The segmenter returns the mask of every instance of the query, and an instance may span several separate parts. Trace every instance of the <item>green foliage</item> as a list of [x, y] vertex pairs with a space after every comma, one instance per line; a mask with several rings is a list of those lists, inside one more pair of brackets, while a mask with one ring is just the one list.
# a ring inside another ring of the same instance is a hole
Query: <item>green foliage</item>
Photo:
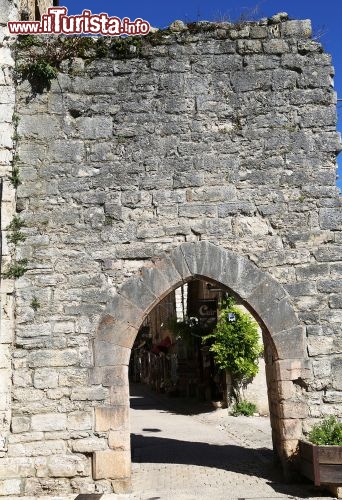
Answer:
[[160, 29], [154, 32], [151, 32], [145, 36], [145, 39], [153, 46], [162, 45], [165, 41], [166, 37], [170, 36], [172, 33], [172, 31], [168, 29]]
[[21, 259], [11, 264], [8, 268], [3, 274], [4, 278], [13, 279], [11, 278], [15, 279], [21, 277], [27, 270], [26, 266], [27, 264], [27, 259]]
[[19, 47], [23, 49], [32, 47], [36, 46], [38, 47], [42, 46], [42, 42], [37, 36], [31, 35], [19, 35], [18, 38], [18, 43]]
[[10, 176], [8, 178], [11, 183], [13, 186], [13, 187], [17, 188], [21, 183], [19, 168], [18, 166], [14, 164], [12, 167], [12, 172]]
[[335, 416], [329, 416], [324, 419], [321, 423], [314, 425], [308, 436], [309, 441], [317, 445], [333, 445], [342, 446], [342, 422], [338, 421]]
[[[210, 346], [210, 351], [214, 353], [214, 358], [216, 363], [220, 369], [228, 370], [231, 374], [235, 382], [243, 383], [254, 377], [258, 371], [258, 360], [262, 353], [263, 349], [259, 341], [258, 326], [250, 315], [242, 311], [234, 305], [234, 302], [230, 297], [222, 303], [217, 324], [213, 332], [203, 338], [204, 342], [212, 342]], [[235, 321], [229, 321], [229, 313], [235, 315]]]
[[119, 37], [113, 39], [111, 47], [117, 59], [127, 59], [136, 57], [140, 55], [142, 43], [141, 39], [137, 37]]
[[49, 90], [51, 86], [51, 81], [57, 77], [57, 68], [51, 64], [52, 63], [42, 57], [38, 57], [37, 60], [28, 63], [20, 67], [22, 74], [23, 78], [28, 80], [31, 84], [32, 88], [35, 92], [42, 93], [45, 89]]
[[15, 127], [16, 128], [17, 128], [20, 120], [20, 116], [16, 113], [13, 113], [12, 117], [12, 121]]
[[13, 231], [7, 235], [7, 240], [11, 243], [16, 244], [21, 241], [25, 241], [26, 240], [26, 236], [22, 233], [19, 231]]
[[7, 227], [7, 229], [12, 231], [16, 231], [20, 230], [23, 226], [24, 224], [22, 220], [17, 216], [15, 215], [12, 220], [10, 224]]
[[245, 416], [251, 416], [255, 413], [257, 412], [257, 408], [255, 404], [246, 400], [242, 400], [237, 402], [232, 406], [231, 415], [236, 416], [242, 415]]
[[31, 302], [30, 305], [33, 310], [36, 311], [41, 307], [41, 305], [36, 297], [34, 297]]
[[77, 57], [85, 58], [89, 62], [97, 58], [106, 57], [111, 53], [118, 59], [124, 59], [136, 57], [140, 57], [142, 42], [140, 37], [101, 37], [97, 38], [80, 36], [54, 37], [43, 42], [39, 37], [29, 35], [20, 38], [17, 48], [19, 53], [19, 57], [23, 62], [17, 66], [18, 74], [23, 78], [29, 80], [34, 94], [38, 93], [42, 93], [45, 89], [49, 90], [53, 79], [57, 78], [58, 72], [63, 61], [70, 61]]
[[101, 58], [107, 57], [109, 52], [109, 47], [107, 43], [106, 44], [106, 39], [102, 37], [101, 37], [97, 40], [96, 47], [96, 57]]
[[193, 34], [208, 32], [214, 31], [220, 27], [215, 23], [208, 22], [202, 21], [196, 21], [198, 22], [193, 22], [187, 23], [187, 27], [190, 33]]

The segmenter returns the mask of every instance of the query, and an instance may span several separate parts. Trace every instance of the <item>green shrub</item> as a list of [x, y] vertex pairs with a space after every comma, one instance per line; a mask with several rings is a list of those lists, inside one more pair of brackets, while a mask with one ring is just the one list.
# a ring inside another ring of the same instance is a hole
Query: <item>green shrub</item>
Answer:
[[5, 278], [12, 279], [16, 279], [20, 277], [27, 271], [27, 266], [26, 268], [27, 263], [27, 259], [22, 259], [12, 263], [8, 268], [3, 274], [4, 279]]
[[[213, 332], [202, 338], [203, 342], [211, 342], [210, 351], [214, 353], [215, 362], [220, 369], [224, 369], [229, 371], [236, 382], [243, 383], [254, 377], [258, 372], [258, 362], [263, 350], [263, 348], [259, 341], [258, 326], [254, 319], [249, 314], [242, 311], [235, 305], [233, 298], [230, 297], [222, 302], [218, 322]], [[229, 319], [232, 314], [234, 321]]]
[[325, 417], [321, 423], [314, 425], [308, 436], [309, 441], [317, 445], [333, 445], [342, 446], [342, 424], [334, 415], [329, 417]]
[[231, 411], [231, 415], [236, 416], [242, 415], [245, 416], [251, 416], [255, 413], [257, 412], [257, 408], [255, 404], [246, 400], [241, 400], [241, 401], [234, 404]]

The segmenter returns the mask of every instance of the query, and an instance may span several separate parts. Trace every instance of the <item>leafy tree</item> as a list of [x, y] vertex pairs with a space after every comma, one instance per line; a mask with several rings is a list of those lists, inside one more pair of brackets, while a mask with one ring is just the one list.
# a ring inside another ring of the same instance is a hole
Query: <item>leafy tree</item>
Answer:
[[244, 312], [235, 305], [235, 301], [232, 297], [222, 300], [217, 324], [213, 332], [203, 337], [203, 342], [211, 343], [210, 347], [210, 351], [214, 353], [214, 359], [219, 369], [226, 370], [227, 380], [227, 403], [231, 402], [231, 395], [239, 402], [240, 397], [240, 392], [241, 386], [251, 380], [258, 372], [258, 360], [264, 350], [259, 340], [258, 325], [249, 313]]

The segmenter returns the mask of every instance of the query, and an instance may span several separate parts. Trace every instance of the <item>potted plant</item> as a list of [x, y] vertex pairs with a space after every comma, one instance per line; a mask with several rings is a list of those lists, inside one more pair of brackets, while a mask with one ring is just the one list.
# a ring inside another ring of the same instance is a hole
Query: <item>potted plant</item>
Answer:
[[299, 440], [299, 449], [300, 469], [302, 474], [313, 481], [316, 486], [323, 484], [327, 484], [337, 486], [342, 484], [342, 424], [334, 415], [323, 419], [321, 423], [314, 425], [308, 436], [308, 440]]

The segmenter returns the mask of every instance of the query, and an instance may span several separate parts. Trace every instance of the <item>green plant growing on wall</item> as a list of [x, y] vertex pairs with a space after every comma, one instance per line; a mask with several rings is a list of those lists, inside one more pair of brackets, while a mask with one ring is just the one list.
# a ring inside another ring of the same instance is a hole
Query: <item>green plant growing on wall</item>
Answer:
[[22, 233], [19, 231], [15, 231], [8, 233], [7, 238], [8, 242], [15, 244], [16, 244], [22, 241], [22, 242], [26, 240], [26, 236]]
[[140, 37], [133, 36], [112, 38], [113, 37], [101, 37], [97, 39], [90, 37], [79, 36], [55, 37], [44, 41], [38, 36], [29, 35], [20, 37], [18, 41], [17, 48], [18, 58], [19, 62], [16, 69], [18, 77], [29, 80], [34, 94], [41, 93], [46, 89], [50, 89], [52, 80], [57, 78], [60, 69], [63, 62], [69, 61], [70, 64], [74, 58], [84, 58], [88, 63], [98, 58], [113, 56], [117, 59], [127, 59], [141, 57], [142, 41]]
[[240, 399], [240, 391], [242, 386], [255, 377], [258, 372], [258, 361], [263, 351], [263, 348], [259, 340], [258, 325], [248, 313], [244, 312], [235, 305], [235, 301], [231, 296], [221, 301], [218, 322], [213, 332], [203, 337], [202, 342], [211, 344], [209, 350], [213, 352], [215, 362], [219, 369], [226, 371], [227, 387], [227, 404], [230, 404], [233, 397], [238, 403]]
[[12, 185], [16, 188], [21, 184], [20, 173], [19, 168], [17, 165], [13, 165], [11, 174], [8, 178]]
[[8, 232], [7, 236], [7, 240], [11, 243], [15, 244], [21, 241], [25, 241], [26, 237], [20, 230], [23, 226], [23, 222], [19, 217], [15, 215], [10, 223], [7, 228]]
[[35, 297], [34, 296], [30, 304], [31, 308], [35, 311], [37, 311], [41, 306], [41, 305], [37, 298]]
[[5, 278], [12, 279], [16, 279], [22, 276], [27, 270], [27, 259], [22, 259], [12, 263], [8, 268], [3, 274], [4, 279]]
[[28, 63], [21, 67], [21, 70], [23, 78], [28, 80], [35, 92], [42, 93], [45, 89], [49, 90], [51, 86], [51, 81], [57, 77], [57, 68], [52, 65], [49, 61], [42, 57], [38, 57], [37, 60]]

